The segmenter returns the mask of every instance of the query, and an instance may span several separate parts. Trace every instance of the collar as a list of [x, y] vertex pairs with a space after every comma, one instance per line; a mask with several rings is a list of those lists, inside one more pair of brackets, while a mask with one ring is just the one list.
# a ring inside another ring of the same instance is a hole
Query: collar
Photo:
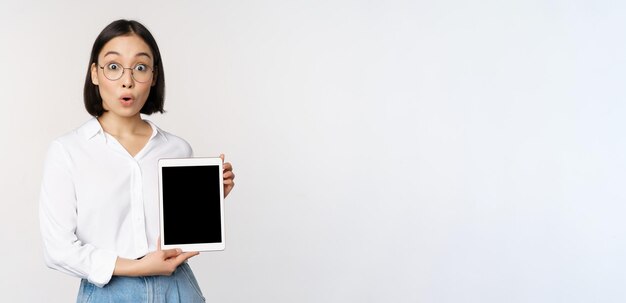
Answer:
[[168, 141], [167, 136], [166, 136], [164, 131], [162, 130], [155, 124], [152, 121], [148, 120], [143, 120], [146, 121], [152, 127], [153, 131], [153, 132], [149, 140], [153, 140], [151, 139], [158, 135], [163, 138], [163, 140], [167, 142]]
[[[97, 118], [93, 117], [83, 124], [79, 129], [85, 139], [86, 140], [90, 140], [100, 134], [106, 141], [105, 133]], [[164, 131], [162, 130], [152, 122], [148, 120], [144, 120], [151, 126], [153, 131], [151, 136], [149, 140], [152, 140], [155, 136], [160, 135], [167, 142], [167, 137]]]
[[92, 118], [83, 124], [79, 129], [83, 136], [86, 140], [90, 140], [98, 134], [100, 134], [104, 135], [104, 132], [100, 124], [97, 119], [98, 118], [93, 117]]

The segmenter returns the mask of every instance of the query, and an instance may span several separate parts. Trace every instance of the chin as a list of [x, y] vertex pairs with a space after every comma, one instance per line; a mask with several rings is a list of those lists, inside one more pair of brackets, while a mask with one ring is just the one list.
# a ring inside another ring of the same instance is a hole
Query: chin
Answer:
[[115, 112], [113, 113], [119, 116], [126, 117], [132, 117], [136, 116], [140, 114], [140, 113], [139, 109], [138, 111], [121, 111]]
[[116, 107], [104, 106], [105, 110], [111, 115], [113, 115], [121, 117], [126, 117], [126, 118], [135, 116], [140, 114], [141, 109], [142, 107], [135, 106], [129, 107], [122, 107], [114, 106]]

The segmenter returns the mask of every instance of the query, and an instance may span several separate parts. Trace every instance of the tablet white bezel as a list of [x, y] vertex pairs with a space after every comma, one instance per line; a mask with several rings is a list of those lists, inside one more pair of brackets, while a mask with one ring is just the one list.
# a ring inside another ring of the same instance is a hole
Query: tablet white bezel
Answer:
[[[181, 158], [159, 159], [158, 163], [159, 185], [159, 210], [160, 222], [161, 250], [180, 248], [183, 252], [192, 251], [208, 251], [225, 250], [224, 210], [223, 173], [223, 166], [222, 159], [218, 157], [216, 158]], [[164, 234], [163, 205], [163, 184], [162, 167], [180, 167], [182, 166], [219, 166], [220, 207], [221, 227], [221, 242], [215, 243], [176, 244], [166, 245], [165, 232]]]

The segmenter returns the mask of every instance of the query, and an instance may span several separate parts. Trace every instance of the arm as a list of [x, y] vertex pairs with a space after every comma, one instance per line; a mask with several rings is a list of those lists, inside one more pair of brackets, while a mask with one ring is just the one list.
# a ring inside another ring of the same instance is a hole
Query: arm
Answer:
[[49, 148], [46, 159], [42, 183], [39, 208], [41, 232], [44, 246], [44, 255], [46, 263], [49, 267], [74, 276], [87, 279], [92, 283], [101, 287], [107, 284], [113, 275], [139, 276], [148, 275], [170, 275], [179, 264], [199, 253], [182, 253], [176, 250], [156, 251], [149, 254], [140, 260], [131, 260], [118, 257], [115, 251], [101, 249], [88, 243], [82, 243], [76, 235], [77, 221], [77, 205], [73, 177], [71, 171], [72, 164], [69, 155], [61, 144], [55, 141]]
[[74, 276], [87, 279], [95, 285], [102, 286], [110, 281], [117, 257], [115, 252], [98, 248], [81, 242], [76, 235], [77, 214], [75, 190], [71, 172], [71, 162], [67, 153], [62, 144], [56, 141], [51, 144], [46, 157], [40, 196], [39, 209], [40, 226], [43, 242], [45, 262], [49, 267]]
[[190, 258], [199, 254], [199, 252], [183, 252], [179, 249], [161, 250], [160, 247], [160, 239], [157, 245], [157, 251], [150, 253], [139, 260], [134, 260], [122, 258], [117, 258], [113, 275], [124, 276], [139, 276], [162, 275], [171, 275], [181, 263]]

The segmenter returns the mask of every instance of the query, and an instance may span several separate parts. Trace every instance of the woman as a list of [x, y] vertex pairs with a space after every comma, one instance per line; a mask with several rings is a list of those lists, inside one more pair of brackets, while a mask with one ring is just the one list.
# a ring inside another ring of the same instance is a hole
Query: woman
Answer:
[[[142, 120], [140, 114], [163, 113], [164, 91], [164, 74], [159, 49], [151, 33], [137, 21], [119, 20], [107, 26], [97, 38], [93, 46], [84, 89], [85, 108], [94, 117], [75, 130], [54, 140], [49, 149], [45, 164], [40, 201], [40, 218], [46, 262], [49, 267], [82, 278], [77, 302], [204, 302], [204, 298], [189, 266], [186, 261], [199, 253], [159, 249], [158, 179], [157, 162], [159, 158], [180, 158], [192, 156], [192, 149], [186, 141], [160, 129], [150, 121]], [[224, 163], [224, 193], [226, 197], [235, 185], [231, 163]]]

